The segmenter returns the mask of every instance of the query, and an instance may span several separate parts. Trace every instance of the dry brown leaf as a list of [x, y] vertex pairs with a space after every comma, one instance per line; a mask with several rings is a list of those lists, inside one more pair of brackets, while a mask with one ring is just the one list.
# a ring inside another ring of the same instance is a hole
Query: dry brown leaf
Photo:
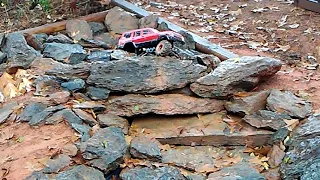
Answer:
[[250, 163], [256, 164], [262, 166], [266, 169], [270, 168], [269, 167], [269, 164], [266, 162], [270, 159], [269, 158], [264, 156], [260, 158], [259, 156], [255, 156], [254, 158], [249, 160]]
[[252, 93], [247, 92], [239, 92], [233, 95], [236, 97], [247, 97], [253, 94], [250, 94]]
[[298, 119], [294, 119], [288, 120], [284, 119], [284, 120], [287, 125], [286, 127], [287, 127], [289, 131], [293, 131], [294, 128], [299, 124], [299, 120]]
[[268, 154], [268, 159], [269, 157], [268, 161], [269, 165], [273, 168], [278, 167], [282, 161], [285, 155], [285, 152], [277, 145], [273, 145], [272, 149], [271, 150]]
[[166, 145], [161, 145], [160, 147], [162, 151], [167, 151], [172, 149], [170, 145], [168, 144], [164, 144]]
[[263, 147], [249, 148], [245, 149], [244, 152], [247, 153], [254, 153], [256, 155], [267, 156], [267, 155], [271, 149], [271, 147], [269, 146], [261, 146]]
[[91, 128], [89, 132], [90, 136], [93, 136], [100, 128], [99, 124], [94, 125], [92, 128]]
[[284, 45], [284, 46], [277, 44], [278, 48], [274, 50], [276, 52], [281, 51], [285, 52], [289, 50], [291, 47], [290, 45]]
[[8, 84], [10, 83], [13, 84], [16, 82], [14, 81], [12, 76], [6, 72], [0, 77], [0, 89], [2, 92], [7, 85]]
[[8, 83], [3, 90], [3, 95], [7, 98], [12, 98], [17, 96], [20, 95], [19, 91], [15, 86], [14, 84], [10, 83]]
[[243, 127], [240, 122], [241, 121], [237, 121], [229, 118], [223, 118], [223, 121], [227, 123], [230, 130], [230, 133], [239, 132]]
[[22, 81], [19, 85], [19, 89], [18, 87], [19, 92], [24, 93], [26, 92], [24, 91], [29, 92], [32, 90], [32, 82], [25, 78], [22, 78]]
[[195, 170], [196, 172], [205, 173], [211, 173], [219, 171], [221, 168], [219, 168], [212, 164], [205, 164], [205, 165], [198, 167], [197, 166]]
[[125, 138], [127, 144], [130, 144], [133, 138], [132, 136], [126, 135]]

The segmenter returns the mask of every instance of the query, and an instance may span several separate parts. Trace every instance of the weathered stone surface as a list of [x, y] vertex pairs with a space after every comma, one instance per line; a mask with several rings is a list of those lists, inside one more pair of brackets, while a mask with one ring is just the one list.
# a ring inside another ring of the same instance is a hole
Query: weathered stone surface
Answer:
[[[60, 83], [55, 77], [51, 76], [48, 76], [44, 75], [39, 77], [34, 81], [33, 85], [34, 83], [36, 90], [34, 94], [34, 95], [39, 96], [49, 96], [54, 93], [62, 91], [62, 89], [60, 85]], [[36, 59], [35, 61], [37, 61]]]
[[247, 56], [242, 57], [229, 59], [222, 62], [219, 65], [214, 71], [207, 75], [203, 77], [198, 79], [195, 83], [191, 84], [191, 90], [201, 97], [213, 97], [224, 98], [232, 95], [235, 93], [243, 91], [249, 91], [256, 87], [260, 82], [269, 78], [273, 76], [276, 72], [280, 70], [281, 66], [281, 61], [279, 60], [267, 57]]
[[50, 35], [46, 41], [46, 43], [60, 43], [67, 44], [71, 44], [73, 43], [72, 39], [65, 35], [60, 33], [56, 34], [58, 35]]
[[137, 29], [139, 28], [138, 25], [139, 19], [132, 14], [129, 13], [118, 7], [115, 7], [110, 10], [109, 10], [108, 14], [107, 14], [104, 22], [108, 30], [109, 31], [110, 31], [117, 34], [121, 34], [124, 32], [131, 30]]
[[270, 146], [271, 145], [277, 143], [282, 142], [286, 139], [290, 132], [287, 127], [282, 127], [284, 128], [281, 128], [274, 133], [271, 137], [269, 141]]
[[87, 58], [89, 62], [90, 60], [90, 62], [99, 61], [106, 62], [111, 60], [111, 57], [110, 52], [103, 50], [99, 50], [95, 51], [92, 51]]
[[85, 88], [85, 81], [81, 79], [74, 79], [74, 80], [67, 82], [61, 84], [62, 87], [74, 92], [81, 90]]
[[116, 46], [118, 42], [119, 36], [112, 35], [109, 33], [103, 33], [94, 37], [94, 40], [103, 42], [109, 46], [107, 47], [110, 47], [111, 48]]
[[213, 55], [207, 54], [203, 54], [199, 55], [196, 55], [196, 59], [199, 64], [207, 66], [209, 70], [212, 70], [216, 68], [221, 62], [219, 58]]
[[50, 176], [47, 174], [45, 174], [41, 171], [36, 171], [32, 172], [32, 174], [24, 179], [25, 180], [50, 180]]
[[50, 95], [49, 94], [50, 100], [50, 101], [56, 104], [63, 104], [69, 101], [71, 93], [70, 95], [70, 92], [66, 91], [60, 91], [62, 92], [57, 92]]
[[179, 31], [179, 35], [180, 34], [184, 37], [185, 41], [185, 44], [182, 46], [186, 49], [195, 49], [196, 42], [194, 40], [192, 35], [185, 31]]
[[78, 109], [93, 109], [95, 111], [104, 111], [106, 108], [107, 107], [103, 105], [94, 101], [87, 101], [85, 102], [73, 105], [73, 108]]
[[248, 115], [253, 113], [259, 110], [262, 110], [266, 108], [267, 100], [268, 95], [269, 97], [270, 91], [262, 91], [260, 92], [252, 93], [248, 93], [248, 96], [242, 97], [234, 97], [231, 101], [226, 103], [225, 106], [228, 112], [230, 112], [238, 114], [242, 116]]
[[83, 142], [87, 141], [90, 137], [90, 128], [91, 130], [90, 126], [86, 125], [79, 124], [75, 123], [73, 123], [72, 122], [71, 127], [78, 132], [81, 136], [81, 141]]
[[269, 169], [265, 172], [262, 173], [265, 177], [267, 180], [282, 180], [279, 172], [279, 167], [277, 168]]
[[104, 100], [108, 99], [110, 91], [110, 90], [103, 88], [98, 88], [90, 86], [90, 87], [87, 88], [88, 92], [87, 90], [87, 95], [93, 100]]
[[39, 58], [34, 60], [34, 61], [31, 65], [31, 69], [33, 73], [39, 75], [46, 74], [55, 76], [55, 77], [67, 80], [74, 79], [78, 78], [85, 79], [89, 76], [90, 68], [91, 65], [87, 63], [83, 63], [75, 65], [70, 65], [61, 63], [53, 60], [49, 58]]
[[45, 166], [46, 166], [43, 170], [44, 173], [56, 173], [58, 172], [65, 167], [71, 164], [71, 159], [68, 155], [62, 154], [59, 155], [53, 159], [50, 159], [47, 161]]
[[186, 180], [186, 179], [181, 173], [178, 169], [170, 166], [164, 166], [166, 167], [161, 167], [153, 169], [153, 168], [146, 167], [142, 168], [140, 167], [136, 167], [132, 169], [126, 169], [121, 172], [120, 177], [124, 180], [142, 179], [155, 180], [165, 180], [169, 179], [180, 180]]
[[122, 96], [114, 98], [110, 98], [109, 102], [108, 111], [113, 114], [121, 116], [130, 116], [142, 114], [151, 114], [149, 113], [158, 114], [170, 115], [183, 114], [213, 113], [218, 112], [224, 109], [223, 105], [224, 101], [212, 99], [199, 98], [178, 94], [149, 95], [148, 96], [140, 95], [136, 95], [130, 94], [128, 95]]
[[0, 51], [0, 64], [1, 64], [5, 62], [6, 62], [7, 58], [7, 54], [4, 53]]
[[143, 28], [152, 28], [156, 29], [158, 25], [159, 16], [158, 15], [150, 14], [150, 15], [143, 17], [140, 19], [139, 18], [139, 22], [138, 25], [140, 29]]
[[258, 170], [245, 163], [239, 163], [235, 165], [230, 167], [224, 168], [221, 170], [217, 172], [211, 173], [208, 178], [208, 180], [239, 180], [265, 180], [266, 178], [262, 175], [260, 174]]
[[128, 121], [125, 119], [116, 115], [112, 114], [99, 114], [97, 117], [97, 119], [99, 123], [100, 127], [111, 127], [109, 126], [117, 127], [121, 128], [124, 134], [126, 134], [128, 133], [129, 125]]
[[5, 33], [0, 33], [0, 48], [2, 48], [5, 40]]
[[49, 107], [38, 113], [33, 115], [29, 122], [30, 125], [32, 126], [37, 125], [43, 122], [47, 118], [54, 113], [65, 108], [64, 107], [63, 105], [59, 105], [57, 106], [53, 106]]
[[68, 109], [64, 109], [64, 110], [58, 112], [52, 115], [50, 118], [46, 119], [45, 123], [48, 124], [56, 124], [62, 121], [62, 120], [66, 120], [70, 125], [73, 124], [82, 124], [83, 121], [77, 116], [76, 116], [72, 110]]
[[77, 43], [80, 44], [82, 47], [87, 48], [97, 48], [110, 49], [115, 47], [110, 45], [105, 42], [100, 40], [98, 40], [98, 38], [94, 39], [88, 39], [86, 40], [82, 39]]
[[196, 174], [192, 174], [187, 176], [187, 180], [206, 180], [207, 179], [204, 175]]
[[78, 44], [71, 44], [53, 43], [46, 43], [44, 44], [45, 48], [43, 52], [44, 57], [52, 58], [58, 61], [63, 61], [69, 58], [73, 53], [86, 54], [85, 49], [84, 51], [83, 47]]
[[103, 33], [106, 31], [106, 28], [103, 23], [95, 22], [88, 22], [89, 25], [91, 29], [93, 35], [95, 35]]
[[242, 119], [251, 125], [258, 128], [265, 128], [274, 130], [278, 130], [283, 127], [287, 125], [285, 121], [283, 120], [289, 120], [293, 119], [289, 116], [285, 114], [282, 114], [266, 110], [260, 110], [255, 113], [251, 115], [247, 115]]
[[290, 92], [291, 91], [287, 91], [281, 92], [280, 90], [274, 89], [273, 89], [270, 94], [267, 100], [267, 108], [273, 111], [289, 115], [289, 116], [302, 119], [310, 115], [312, 111], [312, 106], [310, 102], [307, 102], [302, 99], [297, 97]]
[[195, 60], [196, 58], [195, 54], [191, 51], [187, 49], [180, 48], [176, 46], [174, 46], [172, 50], [172, 52], [176, 55], [182, 60]]
[[137, 136], [132, 139], [130, 146], [130, 152], [132, 156], [136, 158], [147, 159], [154, 161], [161, 161], [162, 156], [161, 153], [159, 146], [160, 144], [161, 143], [156, 140], [145, 136]]
[[22, 113], [17, 117], [17, 121], [24, 122], [29, 122], [35, 114], [42, 112], [47, 106], [41, 103], [37, 103], [39, 102], [35, 103], [32, 103], [27, 105], [24, 109]]
[[111, 60], [122, 60], [130, 56], [128, 52], [124, 51], [125, 50], [115, 49], [117, 50], [113, 50], [111, 53]]
[[43, 33], [41, 34], [35, 34], [29, 35], [31, 34], [25, 35], [25, 39], [26, 39], [28, 45], [32, 47], [36, 50], [42, 51], [43, 49], [43, 43], [45, 43], [45, 42], [48, 37], [48, 35]]
[[74, 180], [78, 179], [89, 180], [105, 180], [104, 175], [102, 172], [94, 168], [83, 165], [76, 165], [78, 166], [74, 166], [67, 170], [58, 174], [53, 178], [56, 180]]
[[235, 145], [247, 145], [256, 147], [257, 146], [266, 145], [272, 134], [272, 131], [260, 130], [255, 128], [247, 124], [242, 122], [241, 118], [233, 117], [230, 121], [239, 125], [239, 127], [229, 127], [227, 122], [223, 122], [224, 113], [218, 113], [216, 114], [212, 114], [202, 115], [198, 117], [196, 116], [171, 117], [163, 116], [158, 116], [138, 117], [134, 118], [130, 129], [129, 134], [133, 136], [141, 132], [146, 136], [160, 140], [161, 144], [184, 145], [190, 146], [191, 145], [208, 145], [217, 146], [226, 145], [230, 146]]
[[284, 159], [285, 153], [283, 149], [282, 149], [277, 145], [273, 145], [273, 146], [269, 152], [267, 156], [268, 158], [269, 156], [268, 163], [272, 169], [273, 168], [277, 167], [282, 163], [283, 157]]
[[84, 158], [89, 161], [88, 163], [92, 166], [104, 171], [106, 173], [116, 169], [123, 161], [123, 156], [127, 153], [128, 149], [125, 139], [124, 135], [121, 129], [116, 127], [109, 127], [98, 130], [90, 139], [83, 143], [82, 152]]
[[311, 116], [299, 126], [295, 130], [292, 135], [292, 139], [290, 145], [289, 143], [289, 148], [284, 159], [288, 162], [286, 163], [282, 163], [280, 167], [280, 171], [282, 179], [287, 180], [296, 179], [311, 180], [320, 178], [320, 174], [319, 170], [320, 166], [320, 151], [319, 153], [320, 145], [320, 114], [315, 114]]
[[15, 102], [13, 102], [11, 103], [5, 104], [0, 110], [0, 124], [4, 123], [7, 119], [12, 113], [15, 110], [13, 109], [19, 105]]
[[74, 144], [66, 144], [61, 150], [62, 153], [67, 155], [71, 157], [73, 157], [77, 155], [78, 149]]
[[86, 61], [86, 59], [88, 55], [87, 54], [79, 53], [72, 53], [69, 58], [68, 63], [69, 64], [73, 65], [82, 63], [85, 59]]
[[166, 31], [170, 30], [167, 24], [168, 23], [162, 22], [159, 24], [157, 29], [160, 31]]
[[8, 66], [9, 68], [20, 67], [27, 68], [34, 59], [41, 56], [41, 54], [34, 49], [28, 45], [23, 35], [18, 33], [12, 33], [7, 35], [6, 42], [4, 47], [3, 50], [7, 55], [9, 65]]
[[99, 87], [104, 87], [112, 91], [119, 91], [141, 93], [154, 93], [167, 90], [181, 88], [201, 77], [206, 69], [204, 66], [194, 64], [190, 61], [178, 61], [175, 59], [166, 59], [154, 57], [139, 57], [139, 60], [135, 58], [128, 60], [113, 61], [106, 63], [96, 63], [92, 65], [91, 74], [87, 81], [88, 84], [92, 84]]
[[70, 38], [71, 37], [73, 40], [77, 41], [81, 39], [92, 39], [93, 37], [90, 25], [84, 20], [80, 20], [76, 19], [75, 20], [71, 20], [67, 21], [66, 26], [66, 30]]
[[88, 113], [80, 109], [73, 109], [73, 110], [77, 116], [81, 118], [83, 121], [91, 126], [93, 126], [99, 123]]

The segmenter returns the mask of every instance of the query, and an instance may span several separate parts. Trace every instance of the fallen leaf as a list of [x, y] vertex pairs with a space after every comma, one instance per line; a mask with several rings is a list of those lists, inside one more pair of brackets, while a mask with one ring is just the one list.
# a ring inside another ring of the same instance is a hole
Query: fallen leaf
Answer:
[[246, 153], [254, 153], [255, 155], [266, 156], [267, 156], [267, 155], [271, 149], [271, 147], [269, 146], [261, 146], [263, 147], [252, 148], [248, 148], [243, 151]]
[[255, 156], [254, 158], [249, 160], [250, 163], [256, 164], [264, 167], [266, 170], [269, 169], [269, 166], [267, 162], [269, 159], [269, 158], [264, 156], [260, 158], [259, 156]]
[[278, 47], [280, 47], [274, 50], [276, 52], [281, 51], [285, 52], [291, 48], [291, 46], [289, 45], [283, 45], [285, 46], [279, 45], [277, 44]]
[[4, 89], [9, 83], [14, 84], [15, 84], [15, 81], [14, 81], [12, 76], [6, 72], [5, 73], [4, 72], [0, 78], [0, 90], [3, 91]]
[[273, 145], [272, 149], [270, 151], [267, 156], [269, 157], [268, 162], [268, 163], [272, 169], [273, 168], [278, 167], [281, 163], [285, 155], [285, 152], [277, 145]]
[[17, 140], [17, 142], [22, 143], [24, 141], [24, 137], [22, 136], [20, 136]]
[[287, 127], [289, 131], [293, 131], [294, 128], [299, 124], [299, 120], [298, 119], [294, 119], [288, 120], [284, 119], [284, 121], [287, 125], [285, 126]]
[[127, 144], [130, 144], [133, 138], [132, 136], [126, 135], [125, 138]]
[[17, 96], [20, 95], [18, 88], [17, 89], [13, 83], [8, 83], [5, 87], [3, 91], [3, 95], [8, 98], [12, 98]]
[[172, 149], [170, 145], [169, 144], [165, 144], [160, 146], [161, 151], [167, 151]]
[[196, 172], [205, 173], [211, 173], [219, 171], [221, 168], [217, 168], [215, 165], [211, 164], [205, 164], [205, 165], [198, 167], [197, 166], [195, 170]]

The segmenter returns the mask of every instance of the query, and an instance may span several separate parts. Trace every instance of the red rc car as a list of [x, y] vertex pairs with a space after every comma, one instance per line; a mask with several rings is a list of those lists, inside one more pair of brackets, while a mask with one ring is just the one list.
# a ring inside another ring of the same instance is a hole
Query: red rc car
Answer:
[[122, 34], [119, 40], [118, 44], [118, 48], [123, 49], [130, 52], [139, 52], [141, 49], [146, 48], [150, 48], [155, 47], [155, 51], [156, 55], [163, 56], [167, 55], [171, 52], [173, 44], [173, 42], [179, 42], [183, 44], [184, 40], [183, 36], [178, 33], [171, 31], [167, 31], [159, 32], [158, 30], [151, 28], [142, 28], [144, 29], [139, 29], [128, 31]]

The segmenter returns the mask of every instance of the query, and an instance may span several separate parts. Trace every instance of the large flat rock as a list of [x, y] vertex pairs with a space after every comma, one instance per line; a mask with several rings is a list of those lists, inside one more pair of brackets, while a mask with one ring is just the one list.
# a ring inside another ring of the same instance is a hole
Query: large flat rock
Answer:
[[180, 114], [187, 114], [210, 113], [214, 113], [223, 110], [224, 101], [206, 98], [198, 98], [184, 95], [180, 94], [174, 94], [152, 95], [147, 95], [149, 96], [141, 95], [130, 94], [128, 95], [112, 98], [109, 99], [109, 105], [107, 109], [110, 113], [115, 114], [121, 116], [129, 116], [154, 113], [153, 114], [173, 115]]
[[174, 58], [146, 57], [139, 57], [139, 59], [133, 58], [125, 60], [113, 61], [105, 63], [94, 63], [91, 68], [91, 73], [87, 81], [88, 84], [91, 84], [97, 87], [103, 87], [116, 92], [143, 93], [153, 93], [181, 88], [185, 87], [186, 85], [195, 81], [205, 73], [206, 67], [196, 64], [191, 61], [182, 61]]
[[186, 180], [186, 178], [181, 174], [180, 170], [174, 167], [169, 166], [165, 166], [165, 167], [154, 168], [144, 167], [145, 168], [138, 167], [130, 169], [126, 169], [121, 172], [121, 179], [126, 180], [142, 179], [155, 180], [163, 180], [168, 179], [181, 180]]
[[266, 144], [273, 133], [265, 130], [259, 130], [247, 124], [242, 122], [240, 118], [239, 119], [233, 118], [233, 124], [239, 124], [239, 128], [232, 127], [222, 120], [225, 114], [221, 113], [217, 113], [215, 114], [211, 114], [199, 116], [179, 117], [154, 116], [144, 117], [138, 117], [133, 120], [129, 135], [134, 135], [138, 132], [143, 132], [145, 135], [158, 140], [163, 144], [184, 145], [211, 145], [215, 146], [226, 145], [247, 145], [258, 146]]
[[203, 77], [198, 79], [195, 83], [191, 84], [191, 90], [201, 97], [213, 97], [224, 98], [232, 95], [235, 93], [243, 91], [249, 91], [256, 87], [260, 82], [269, 78], [281, 69], [281, 61], [279, 60], [267, 57], [249, 56], [244, 56], [242, 57], [229, 59], [220, 63], [218, 67], [214, 71], [207, 75]]

